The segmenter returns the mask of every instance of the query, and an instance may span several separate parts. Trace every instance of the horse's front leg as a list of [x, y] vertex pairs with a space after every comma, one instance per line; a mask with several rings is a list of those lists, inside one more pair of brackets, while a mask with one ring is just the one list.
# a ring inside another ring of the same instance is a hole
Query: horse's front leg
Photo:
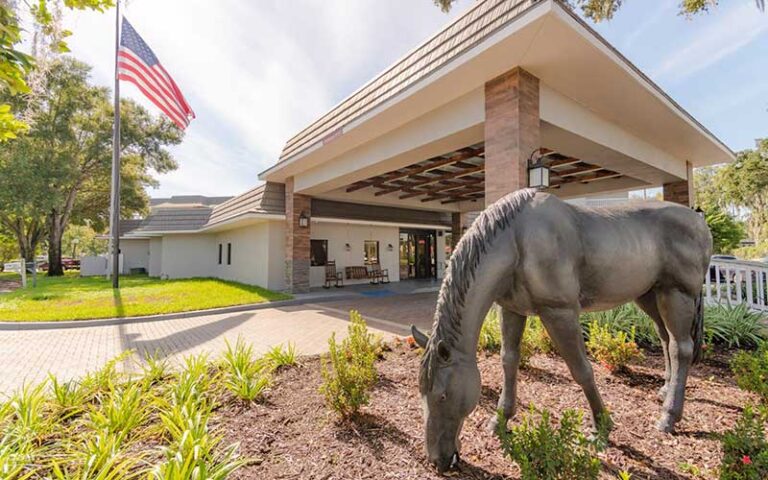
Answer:
[[[506, 420], [514, 417], [516, 409], [516, 388], [518, 371], [521, 357], [520, 349], [526, 323], [526, 317], [513, 312], [502, 307], [499, 308], [501, 318], [502, 346], [501, 355], [504, 377], [502, 391], [498, 403], [497, 410], [502, 412]], [[499, 425], [497, 415], [493, 415], [488, 424], [489, 431], [495, 432]]]
[[612, 424], [595, 382], [593, 370], [588, 358], [582, 330], [579, 320], [579, 309], [575, 308], [545, 308], [541, 310], [540, 317], [557, 350], [566, 363], [574, 380], [580, 385], [589, 403], [592, 415], [593, 427], [598, 431], [601, 420], [608, 423], [602, 426], [610, 430]]

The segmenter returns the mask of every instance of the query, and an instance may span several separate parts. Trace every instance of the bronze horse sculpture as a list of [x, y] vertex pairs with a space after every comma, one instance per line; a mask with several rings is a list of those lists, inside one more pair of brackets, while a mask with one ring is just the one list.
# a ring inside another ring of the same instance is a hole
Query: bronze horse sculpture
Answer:
[[[460, 432], [465, 418], [474, 410], [480, 398], [481, 384], [476, 355], [479, 333], [485, 317], [494, 302], [501, 309], [503, 385], [498, 407], [506, 419], [514, 416], [519, 350], [527, 316], [538, 315], [576, 382], [582, 387], [589, 404], [594, 424], [606, 411], [592, 374], [579, 321], [579, 312], [605, 310], [633, 301], [654, 320], [666, 360], [665, 382], [659, 393], [664, 405], [658, 429], [670, 433], [682, 417], [685, 389], [689, 368], [701, 355], [703, 324], [701, 291], [712, 250], [712, 238], [704, 219], [690, 208], [666, 202], [646, 202], [614, 208], [590, 209], [568, 204], [551, 195], [526, 188], [507, 195], [483, 211], [457, 244], [440, 290], [430, 339], [413, 327], [414, 339], [425, 348], [420, 374], [420, 391], [424, 407], [426, 449], [429, 460], [442, 472], [458, 463]], [[491, 419], [491, 428], [496, 428], [495, 419]]]

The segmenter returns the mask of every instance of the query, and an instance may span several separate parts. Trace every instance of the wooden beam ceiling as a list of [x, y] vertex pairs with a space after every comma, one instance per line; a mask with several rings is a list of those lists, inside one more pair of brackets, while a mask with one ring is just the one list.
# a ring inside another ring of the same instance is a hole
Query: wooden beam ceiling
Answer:
[[[421, 202], [439, 201], [444, 204], [465, 201], [474, 201], [484, 198], [485, 182], [485, 154], [484, 145], [480, 144], [458, 150], [449, 154], [434, 157], [416, 164], [369, 178], [352, 184], [346, 188], [347, 193], [369, 188], [373, 189], [375, 197], [398, 193], [398, 199], [403, 200], [420, 197]], [[559, 188], [565, 184], [578, 182], [587, 183], [621, 177], [620, 173], [586, 162], [580, 159], [567, 156], [542, 148], [539, 153], [548, 155], [542, 161], [550, 169], [551, 189]]]

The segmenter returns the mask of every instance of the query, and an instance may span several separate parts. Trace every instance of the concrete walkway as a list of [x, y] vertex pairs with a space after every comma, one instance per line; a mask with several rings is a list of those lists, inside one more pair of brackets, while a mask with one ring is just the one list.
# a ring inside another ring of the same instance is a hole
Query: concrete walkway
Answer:
[[387, 338], [408, 335], [408, 325], [414, 323], [422, 327], [431, 325], [431, 311], [434, 307], [436, 294], [431, 292], [406, 295], [381, 290], [386, 294], [367, 297], [363, 295], [326, 302], [276, 308], [269, 308], [230, 314], [208, 315], [186, 318], [79, 328], [7, 331], [0, 331], [0, 396], [9, 394], [26, 383], [35, 383], [45, 380], [49, 371], [61, 379], [78, 378], [90, 371], [100, 368], [104, 363], [127, 350], [135, 350], [137, 362], [146, 353], [156, 353], [166, 356], [175, 364], [185, 356], [206, 352], [215, 356], [225, 350], [225, 339], [234, 344], [238, 337], [253, 345], [256, 354], [261, 354], [274, 345], [293, 342], [301, 354], [317, 354], [327, 350], [327, 340], [334, 331], [340, 339], [346, 334], [349, 309], [358, 310], [365, 316], [371, 330]]

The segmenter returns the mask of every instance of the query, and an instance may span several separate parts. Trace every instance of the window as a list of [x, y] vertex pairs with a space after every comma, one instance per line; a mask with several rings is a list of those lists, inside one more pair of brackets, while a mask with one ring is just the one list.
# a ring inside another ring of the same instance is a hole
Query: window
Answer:
[[380, 263], [379, 258], [379, 241], [366, 240], [364, 243], [364, 260], [366, 265], [375, 264]]
[[228, 243], [227, 246], [227, 265], [231, 265], [232, 243]]
[[325, 266], [327, 262], [328, 242], [327, 240], [314, 240], [314, 239], [310, 241], [310, 254], [311, 266]]
[[223, 254], [223, 246], [222, 244], [218, 244], [218, 264], [220, 265], [222, 264]]

